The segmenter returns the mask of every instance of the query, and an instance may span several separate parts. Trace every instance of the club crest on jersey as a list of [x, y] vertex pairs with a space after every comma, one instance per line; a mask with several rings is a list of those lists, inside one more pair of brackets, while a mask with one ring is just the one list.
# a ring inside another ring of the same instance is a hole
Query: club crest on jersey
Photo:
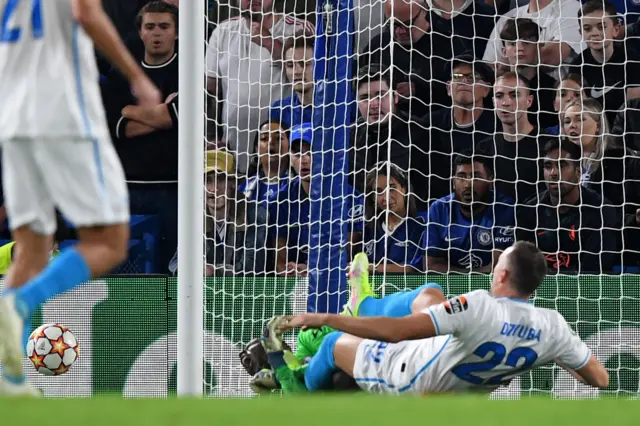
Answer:
[[449, 314], [454, 314], [462, 312], [468, 309], [468, 303], [466, 297], [462, 296], [459, 296], [448, 301], [444, 303], [445, 310]]
[[484, 230], [479, 230], [477, 234], [477, 238], [479, 243], [483, 245], [490, 245], [492, 241], [492, 237], [490, 231]]

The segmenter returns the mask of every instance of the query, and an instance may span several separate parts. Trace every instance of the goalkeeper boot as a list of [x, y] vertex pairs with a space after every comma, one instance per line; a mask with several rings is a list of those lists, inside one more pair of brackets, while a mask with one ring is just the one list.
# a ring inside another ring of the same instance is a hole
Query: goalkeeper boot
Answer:
[[0, 380], [0, 396], [5, 397], [35, 397], [37, 398], [42, 396], [41, 391], [25, 381], [21, 383], [13, 383], [9, 381], [5, 380]]
[[343, 310], [343, 315], [352, 316], [357, 316], [360, 305], [362, 301], [369, 297], [375, 297], [369, 281], [369, 263], [367, 255], [364, 253], [358, 253], [354, 258], [350, 266], [348, 276], [348, 280], [350, 292], [349, 299]]
[[283, 317], [279, 316], [277, 317], [273, 317], [267, 324], [266, 328], [264, 329], [260, 340], [264, 348], [267, 353], [280, 352], [284, 351], [284, 345], [282, 339], [282, 332], [280, 328], [287, 320]]
[[16, 304], [16, 298], [15, 294], [9, 294], [0, 298], [0, 361], [2, 361], [3, 369], [4, 382], [18, 386], [24, 383], [22, 338], [23, 336], [24, 322], [22, 317], [19, 313]]

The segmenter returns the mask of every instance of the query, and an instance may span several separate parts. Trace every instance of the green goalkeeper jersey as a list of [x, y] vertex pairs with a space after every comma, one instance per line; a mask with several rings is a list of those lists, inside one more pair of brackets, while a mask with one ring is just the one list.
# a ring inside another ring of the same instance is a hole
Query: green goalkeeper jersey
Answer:
[[318, 329], [305, 329], [299, 333], [297, 343], [296, 357], [303, 363], [307, 363], [309, 358], [313, 357], [318, 352], [323, 341], [326, 336], [327, 335], [335, 330], [327, 326], [323, 326]]

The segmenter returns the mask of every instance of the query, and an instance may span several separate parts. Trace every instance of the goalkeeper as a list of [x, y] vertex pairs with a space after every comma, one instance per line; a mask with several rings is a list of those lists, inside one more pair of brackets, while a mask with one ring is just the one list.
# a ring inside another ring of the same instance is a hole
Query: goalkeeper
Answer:
[[[335, 330], [327, 326], [323, 326], [319, 328], [310, 328], [302, 330], [298, 335], [296, 353], [292, 353], [287, 344], [281, 341], [278, 348], [284, 356], [280, 359], [285, 360], [279, 364], [276, 360], [276, 368], [272, 368], [269, 362], [269, 357], [261, 342], [265, 337], [258, 338], [251, 341], [240, 354], [240, 360], [247, 373], [251, 375], [250, 386], [255, 393], [269, 392], [280, 387], [285, 393], [291, 393], [302, 392], [307, 390], [304, 384], [304, 377], [307, 365], [311, 359], [319, 350], [324, 338]], [[333, 389], [342, 390], [359, 389], [357, 385], [353, 379], [341, 370], [333, 374]], [[268, 330], [263, 333], [268, 335]]]

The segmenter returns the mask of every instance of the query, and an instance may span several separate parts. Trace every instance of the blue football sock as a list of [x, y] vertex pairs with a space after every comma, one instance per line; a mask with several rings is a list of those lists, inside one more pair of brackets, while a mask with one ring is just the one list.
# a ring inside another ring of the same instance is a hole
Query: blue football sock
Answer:
[[29, 320], [25, 320], [24, 322], [23, 337], [23, 349], [26, 354], [26, 348], [30, 335], [31, 334], [33, 330], [31, 328], [31, 321]]
[[365, 298], [361, 303], [358, 309], [358, 316], [384, 316], [397, 318], [407, 316], [411, 314], [411, 306], [416, 297], [424, 290], [428, 288], [436, 288], [442, 290], [441, 286], [435, 283], [429, 283], [411, 291], [404, 291], [392, 294], [388, 296], [379, 299], [372, 297]]
[[305, 385], [310, 392], [326, 389], [330, 389], [332, 385], [332, 374], [338, 370], [335, 363], [334, 350], [337, 340], [344, 333], [340, 332], [332, 332], [325, 337], [318, 352], [312, 358], [305, 372]]
[[38, 275], [22, 287], [15, 290], [16, 298], [16, 306], [23, 319], [28, 320], [36, 309], [42, 304], [51, 298], [72, 289], [91, 278], [91, 272], [85, 260], [73, 247], [64, 251], [58, 256]]

